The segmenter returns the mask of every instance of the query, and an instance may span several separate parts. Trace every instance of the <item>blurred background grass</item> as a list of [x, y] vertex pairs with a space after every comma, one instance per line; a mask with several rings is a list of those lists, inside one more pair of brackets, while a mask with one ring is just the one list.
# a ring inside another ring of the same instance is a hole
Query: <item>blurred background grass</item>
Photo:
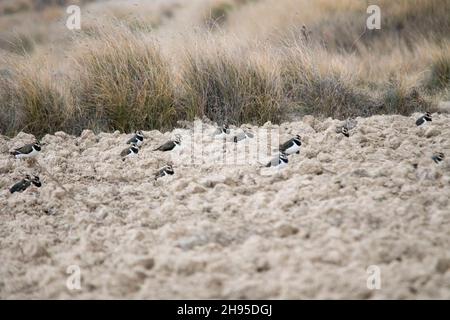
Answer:
[[[98, 131], [149, 129], [170, 129], [180, 120], [205, 116], [220, 123], [226, 121], [230, 124], [280, 122], [307, 114], [340, 118], [388, 113], [409, 114], [415, 111], [436, 111], [438, 101], [450, 99], [450, 0], [381, 0], [373, 1], [349, 0], [215, 0], [81, 1], [59, 0], [2, 0], [0, 4], [0, 133], [10, 135], [25, 131], [39, 136], [61, 130], [77, 135], [86, 127]], [[82, 30], [70, 31], [65, 26], [66, 17], [65, 8], [71, 4], [81, 5]], [[370, 3], [381, 7], [381, 30], [366, 30], [367, 8]]]

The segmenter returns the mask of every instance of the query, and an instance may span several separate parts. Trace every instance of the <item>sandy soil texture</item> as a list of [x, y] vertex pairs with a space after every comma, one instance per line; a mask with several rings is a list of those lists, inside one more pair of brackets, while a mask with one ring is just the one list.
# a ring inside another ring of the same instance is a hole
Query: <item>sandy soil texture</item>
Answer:
[[[415, 127], [416, 114], [410, 117], [396, 116], [375, 116], [358, 120], [348, 139], [334, 131], [341, 121], [331, 119], [319, 120], [310, 116], [277, 126], [266, 123], [263, 128], [279, 130], [282, 141], [298, 133], [304, 138], [301, 153], [290, 156], [288, 168], [267, 175], [257, 164], [223, 164], [212, 150], [222, 149], [231, 154], [236, 146], [233, 142], [209, 141], [204, 148], [204, 163], [189, 162], [189, 148], [182, 149], [177, 156], [151, 150], [178, 132], [187, 146], [190, 134], [189, 124], [175, 132], [146, 131], [144, 144], [136, 158], [121, 161], [119, 155], [130, 135], [85, 132], [78, 138], [61, 132], [43, 137], [43, 151], [37, 158], [37, 164], [12, 159], [7, 151], [33, 140], [32, 136], [20, 134], [12, 140], [0, 136], [0, 298], [277, 298], [450, 298], [450, 115], [433, 114], [433, 122], [426, 128]], [[26, 173], [38, 173], [44, 184], [41, 188], [32, 187], [21, 193], [10, 194], [8, 189]], [[66, 286], [68, 266], [79, 266], [81, 274], [81, 290], [69, 290]], [[367, 268], [373, 265], [380, 269], [381, 289], [372, 291], [367, 288]], [[152, 174], [169, 161], [173, 161], [175, 174], [155, 181]], [[431, 160], [432, 153], [442, 151], [447, 157], [439, 166]], [[251, 144], [252, 139], [238, 142]]]

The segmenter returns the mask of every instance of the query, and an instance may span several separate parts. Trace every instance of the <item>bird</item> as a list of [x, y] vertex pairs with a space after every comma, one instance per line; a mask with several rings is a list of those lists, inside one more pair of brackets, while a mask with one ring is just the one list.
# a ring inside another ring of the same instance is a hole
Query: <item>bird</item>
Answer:
[[36, 156], [41, 150], [41, 146], [39, 142], [34, 142], [36, 143], [27, 144], [9, 153], [12, 155], [17, 159], [26, 158], [31, 158]]
[[30, 175], [26, 175], [25, 178], [24, 178], [15, 184], [9, 189], [10, 193], [21, 192], [25, 191], [32, 184], [37, 187], [41, 187], [41, 185], [42, 185], [38, 176], [35, 176], [31, 177]]
[[35, 186], [39, 188], [40, 186], [41, 188], [42, 184], [39, 177], [34, 175], [32, 179], [31, 178], [31, 183]]
[[432, 117], [430, 113], [428, 112], [425, 113], [425, 114], [420, 117], [416, 120], [416, 126], [420, 127], [426, 125], [427, 123], [432, 121]]
[[181, 145], [181, 136], [179, 134], [175, 135], [175, 140], [170, 140], [166, 142], [157, 148], [152, 151], [161, 151], [165, 152], [166, 151], [170, 151], [179, 148]]
[[280, 152], [280, 154], [265, 165], [265, 167], [268, 167], [280, 169], [286, 167], [288, 163], [288, 156], [286, 153], [282, 152]]
[[298, 154], [300, 153], [301, 139], [300, 135], [297, 134], [296, 136], [290, 139], [279, 146], [279, 151], [287, 154], [288, 155], [294, 154], [294, 153]]
[[442, 152], [437, 152], [439, 153], [435, 153], [432, 157], [432, 160], [437, 164], [438, 164], [442, 161], [444, 160], [445, 156]]
[[131, 146], [126, 148], [127, 149], [122, 150], [122, 151], [120, 154], [122, 161], [125, 161], [126, 158], [133, 157], [137, 155], [139, 151], [139, 147], [135, 144], [131, 144]]
[[140, 147], [142, 145], [144, 138], [144, 136], [142, 132], [140, 131], [136, 131], [134, 136], [127, 141], [127, 144], [136, 144], [136, 146]]
[[349, 135], [349, 131], [347, 127], [346, 126], [342, 126], [340, 130], [340, 131], [345, 137], [349, 137], [350, 133]]
[[155, 180], [156, 180], [163, 177], [167, 175], [173, 175], [174, 173], [174, 171], [172, 165], [171, 166], [170, 164], [165, 166], [159, 170], [158, 171], [155, 175]]
[[217, 128], [214, 134], [215, 137], [218, 138], [225, 138], [226, 136], [226, 135], [230, 134], [230, 130], [228, 124], [226, 123], [224, 123], [221, 127]]

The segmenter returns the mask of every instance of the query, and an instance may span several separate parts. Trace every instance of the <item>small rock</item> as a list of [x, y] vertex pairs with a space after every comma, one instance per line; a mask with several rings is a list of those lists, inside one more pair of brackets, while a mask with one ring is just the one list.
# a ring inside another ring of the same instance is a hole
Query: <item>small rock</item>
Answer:
[[68, 137], [68, 136], [65, 132], [61, 131], [58, 131], [54, 133], [54, 136], [59, 137], [64, 139]]
[[226, 177], [224, 176], [218, 175], [216, 176], [211, 176], [206, 179], [202, 181], [202, 185], [207, 188], [214, 188], [217, 184], [221, 184], [225, 183], [226, 179]]
[[448, 270], [450, 269], [450, 259], [448, 258], [440, 258], [437, 263], [435, 268], [437, 272], [443, 274]]
[[307, 160], [302, 162], [301, 169], [302, 173], [307, 174], [312, 174], [319, 175], [323, 173], [323, 169], [321, 163], [315, 160]]
[[370, 177], [370, 174], [364, 169], [357, 169], [352, 172], [353, 177], [354, 176], [359, 177]]
[[104, 220], [108, 215], [108, 213], [106, 209], [105, 208], [101, 208], [98, 212], [95, 213], [95, 217], [100, 220]]
[[402, 140], [400, 139], [395, 138], [390, 140], [386, 143], [385, 144], [386, 146], [394, 150], [395, 150], [400, 147], [401, 143], [402, 145]]
[[327, 153], [323, 152], [321, 152], [317, 155], [317, 159], [321, 162], [323, 162], [327, 163], [332, 161], [333, 159], [331, 155]]
[[177, 247], [178, 247], [184, 250], [190, 250], [197, 246], [202, 245], [203, 245], [209, 242], [209, 240], [206, 235], [201, 235], [197, 236], [192, 236], [183, 238], [177, 241]]
[[57, 188], [54, 192], [53, 190], [52, 196], [56, 198], [57, 199], [62, 199], [64, 196], [66, 192], [62, 189], [61, 188]]
[[256, 271], [259, 273], [266, 272], [270, 270], [270, 264], [266, 261], [257, 261], [256, 264]]
[[37, 243], [31, 243], [27, 245], [26, 245], [24, 249], [24, 253], [32, 258], [37, 258], [49, 256], [49, 254], [44, 245]]
[[281, 223], [283, 224], [278, 225], [275, 230], [276, 235], [282, 238], [297, 234], [299, 230], [297, 227], [291, 225], [286, 223]]
[[149, 270], [153, 268], [155, 264], [154, 258], [150, 257], [145, 257], [147, 258], [138, 259], [135, 263], [135, 265], [138, 265], [143, 267], [147, 270]]
[[428, 129], [427, 129], [425, 133], [425, 137], [429, 138], [437, 136], [441, 134], [441, 131], [436, 128], [430, 128]]
[[199, 193], [204, 193], [206, 190], [202, 187], [201, 186], [196, 184], [192, 189], [192, 193], [194, 194]]
[[341, 254], [336, 250], [332, 250], [327, 252], [323, 255], [323, 256], [321, 260], [322, 261], [326, 263], [335, 264], [340, 264], [341, 260]]

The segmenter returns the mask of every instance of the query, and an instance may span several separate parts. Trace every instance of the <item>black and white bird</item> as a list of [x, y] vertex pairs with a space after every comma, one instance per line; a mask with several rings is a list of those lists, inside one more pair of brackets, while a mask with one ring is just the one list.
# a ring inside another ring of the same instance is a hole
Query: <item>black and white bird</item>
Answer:
[[416, 120], [416, 126], [421, 127], [421, 126], [425, 126], [427, 123], [432, 121], [432, 117], [430, 113], [428, 112], [425, 113], [425, 114], [420, 117]]
[[301, 139], [300, 135], [297, 134], [296, 136], [290, 139], [279, 146], [279, 151], [288, 155], [294, 154], [294, 153], [298, 154], [300, 153]]
[[273, 158], [270, 162], [265, 165], [265, 167], [267, 167], [279, 169], [286, 167], [288, 163], [288, 156], [286, 153], [282, 152], [280, 152], [280, 153], [277, 157]]
[[127, 141], [127, 144], [134, 144], [139, 147], [142, 145], [144, 138], [144, 136], [142, 132], [140, 131], [136, 131], [134, 136]]
[[444, 160], [445, 156], [442, 152], [437, 152], [439, 153], [435, 153], [432, 157], [432, 160], [437, 164], [438, 164], [442, 161]]
[[346, 137], [349, 137], [350, 133], [349, 135], [349, 131], [347, 127], [346, 126], [342, 126], [340, 132], [341, 133]]
[[172, 175], [174, 174], [174, 170], [171, 164], [165, 166], [159, 170], [158, 171], [155, 175], [155, 180], [156, 180], [163, 177], [168, 175]]
[[152, 151], [164, 151], [162, 152], [171, 151], [177, 149], [181, 147], [181, 136], [177, 134], [176, 136], [175, 134], [175, 138], [174, 140], [170, 140], [166, 142], [162, 145]]
[[25, 145], [20, 148], [16, 149], [9, 154], [13, 155], [16, 159], [28, 158], [31, 158], [36, 156], [37, 155], [38, 155], [41, 150], [41, 146], [39, 142], [35, 142], [35, 143]]
[[137, 155], [139, 151], [139, 147], [135, 144], [132, 144], [131, 146], [123, 150], [122, 151], [120, 154], [122, 161], [125, 161], [126, 157], [127, 158], [133, 157]]
[[31, 177], [30, 175], [26, 175], [25, 178], [13, 185], [10, 189], [10, 193], [21, 192], [25, 191], [32, 184], [37, 187], [41, 187], [42, 184], [38, 176], [35, 176]]
[[231, 133], [229, 132], [231, 132], [227, 123], [224, 123], [221, 127], [217, 128], [214, 134], [215, 138], [224, 138], [228, 135]]

